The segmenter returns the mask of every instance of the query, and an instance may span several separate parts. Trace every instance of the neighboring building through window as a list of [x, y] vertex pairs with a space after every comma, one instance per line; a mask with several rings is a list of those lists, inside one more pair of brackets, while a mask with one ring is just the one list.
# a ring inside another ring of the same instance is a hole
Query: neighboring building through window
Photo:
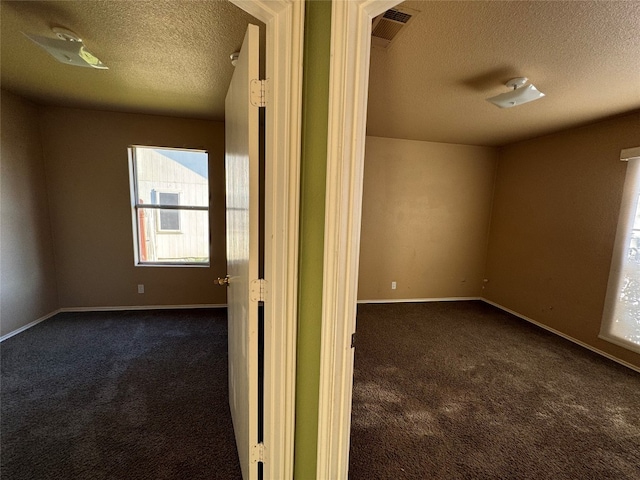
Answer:
[[617, 229], [600, 337], [611, 342], [640, 353], [640, 148], [622, 150], [621, 159], [628, 161], [627, 170]]
[[135, 249], [135, 260], [137, 265], [209, 265], [210, 256], [208, 156], [206, 151], [134, 146], [129, 148], [132, 208]]

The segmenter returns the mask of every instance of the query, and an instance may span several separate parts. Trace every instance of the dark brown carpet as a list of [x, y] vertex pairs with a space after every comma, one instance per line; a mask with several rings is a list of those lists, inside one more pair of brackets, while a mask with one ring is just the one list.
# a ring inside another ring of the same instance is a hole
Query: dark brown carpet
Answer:
[[227, 324], [226, 309], [205, 310], [81, 313], [60, 314], [1, 343], [1, 462], [0, 477], [4, 480], [158, 480], [237, 479], [241, 478], [228, 404], [227, 369]]
[[351, 445], [350, 478], [354, 480], [387, 479], [640, 479], [640, 374], [481, 302], [446, 302], [441, 303], [362, 305], [358, 309]]

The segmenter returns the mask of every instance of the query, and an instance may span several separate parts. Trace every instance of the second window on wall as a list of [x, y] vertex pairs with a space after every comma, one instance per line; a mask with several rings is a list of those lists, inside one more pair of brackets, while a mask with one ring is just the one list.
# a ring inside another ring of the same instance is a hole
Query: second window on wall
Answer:
[[622, 150], [620, 158], [628, 162], [619, 216], [609, 280], [600, 337], [606, 340], [636, 352], [640, 354], [640, 147]]
[[151, 147], [134, 146], [129, 148], [135, 263], [139, 265], [208, 265], [210, 255], [209, 226], [209, 198], [208, 155], [205, 151]]

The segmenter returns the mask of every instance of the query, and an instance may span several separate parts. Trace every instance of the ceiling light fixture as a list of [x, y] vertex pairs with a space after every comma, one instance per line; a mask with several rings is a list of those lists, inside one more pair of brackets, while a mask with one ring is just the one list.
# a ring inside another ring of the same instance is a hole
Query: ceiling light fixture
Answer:
[[539, 99], [546, 95], [535, 88], [534, 84], [525, 85], [528, 79], [525, 77], [519, 77], [509, 80], [506, 84], [507, 87], [512, 88], [512, 90], [506, 93], [501, 94], [487, 99], [490, 102], [501, 108], [509, 108]]
[[88, 51], [80, 37], [73, 32], [67, 29], [59, 27], [54, 27], [53, 30], [58, 38], [53, 38], [45, 37], [24, 33], [24, 35], [41, 47], [57, 60], [62, 63], [76, 66], [100, 69], [109, 69], [98, 58]]

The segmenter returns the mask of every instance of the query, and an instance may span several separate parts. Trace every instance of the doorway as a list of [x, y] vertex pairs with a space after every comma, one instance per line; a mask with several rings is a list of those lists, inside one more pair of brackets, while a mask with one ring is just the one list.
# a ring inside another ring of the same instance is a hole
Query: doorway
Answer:
[[265, 173], [264, 206], [265, 215], [264, 278], [269, 288], [264, 307], [264, 421], [263, 441], [269, 456], [263, 460], [264, 466], [262, 473], [264, 479], [284, 479], [293, 477], [293, 433], [294, 429], [297, 278], [296, 274], [298, 233], [298, 185], [302, 75], [297, 66], [301, 62], [304, 18], [304, 2], [280, 0], [276, 1], [261, 0], [255, 1], [231, 0], [234, 4], [266, 24], [266, 49], [265, 78], [269, 78], [270, 86], [267, 90], [265, 120]]

